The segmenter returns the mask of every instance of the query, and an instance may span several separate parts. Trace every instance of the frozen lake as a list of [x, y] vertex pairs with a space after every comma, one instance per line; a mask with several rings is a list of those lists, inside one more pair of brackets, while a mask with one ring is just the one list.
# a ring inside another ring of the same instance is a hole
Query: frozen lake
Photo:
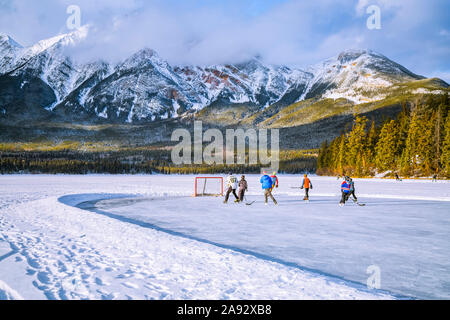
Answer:
[[[274, 261], [327, 275], [331, 275], [347, 281], [365, 284], [369, 276], [366, 269], [370, 266], [377, 266], [380, 270], [381, 289], [403, 296], [428, 299], [439, 298], [450, 299], [450, 201], [436, 201], [369, 198], [362, 199], [366, 206], [360, 207], [350, 203], [343, 208], [338, 207], [339, 196], [313, 196], [310, 203], [300, 202], [300, 197], [286, 194], [276, 195], [279, 205], [264, 206], [261, 196], [254, 194], [248, 198], [258, 201], [251, 206], [232, 204], [224, 205], [220, 198], [164, 197], [130, 197], [84, 202], [79, 207], [107, 215], [120, 220], [194, 239], [253, 255], [259, 258]], [[395, 190], [395, 184], [390, 190]]]
[[[233, 204], [224, 205], [221, 198], [191, 198], [194, 191], [194, 176], [136, 175], [7, 175], [0, 178], [0, 299], [189, 299], [242, 299], [247, 300], [274, 299], [389, 299], [401, 297], [449, 299], [450, 250], [449, 245], [450, 181], [433, 183], [428, 179], [396, 181], [381, 179], [355, 179], [357, 194], [364, 207], [349, 203], [344, 209], [338, 206], [340, 181], [333, 177], [310, 177], [315, 188], [310, 192], [311, 203], [302, 203], [303, 193], [298, 188], [302, 175], [280, 175], [280, 188], [274, 192], [280, 206], [263, 206], [259, 176], [248, 175], [249, 190], [248, 199], [257, 201], [251, 206]], [[381, 290], [367, 290], [368, 266], [380, 270]]]

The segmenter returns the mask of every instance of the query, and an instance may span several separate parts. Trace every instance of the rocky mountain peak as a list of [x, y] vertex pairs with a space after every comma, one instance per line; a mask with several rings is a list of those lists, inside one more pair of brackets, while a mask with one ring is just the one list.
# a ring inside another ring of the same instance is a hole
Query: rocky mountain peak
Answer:
[[[197, 111], [207, 107], [232, 108], [236, 106], [250, 107], [254, 110], [264, 110], [269, 106], [283, 107], [310, 98], [322, 99], [327, 98], [337, 99], [344, 98], [354, 103], [373, 101], [381, 99], [380, 88], [388, 88], [396, 83], [417, 80], [422, 78], [384, 56], [371, 50], [347, 50], [310, 68], [306, 71], [288, 66], [266, 64], [258, 55], [244, 62], [204, 66], [172, 66], [154, 50], [145, 47], [118, 64], [110, 64], [100, 60], [84, 64], [76, 64], [66, 54], [69, 47], [75, 47], [87, 37], [90, 28], [86, 26], [73, 32], [43, 40], [32, 46], [24, 48], [7, 35], [0, 34], [0, 78], [14, 86], [14, 92], [21, 92], [27, 89], [27, 84], [35, 81], [44, 92], [54, 92], [44, 99], [47, 111], [86, 119], [116, 122], [138, 122], [179, 116], [189, 110]], [[20, 93], [16, 98], [8, 96], [8, 107], [0, 105], [5, 115], [13, 111], [14, 99], [20, 99]], [[52, 104], [46, 103], [54, 98]]]

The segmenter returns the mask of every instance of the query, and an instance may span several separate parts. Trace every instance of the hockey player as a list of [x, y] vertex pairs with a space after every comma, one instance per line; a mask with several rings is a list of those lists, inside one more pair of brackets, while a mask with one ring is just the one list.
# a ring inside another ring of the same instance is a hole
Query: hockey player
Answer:
[[264, 175], [261, 177], [260, 182], [262, 184], [262, 188], [264, 191], [265, 201], [265, 205], [268, 205], [268, 197], [270, 197], [276, 206], [277, 204], [277, 202], [273, 196], [271, 192], [273, 187], [273, 179], [265, 172], [264, 171]]
[[272, 185], [271, 192], [274, 188], [278, 188], [279, 184], [279, 182], [278, 178], [276, 174], [278, 173], [274, 172], [273, 171], [273, 175], [269, 177], [272, 179]]
[[308, 174], [305, 174], [303, 179], [301, 188], [302, 190], [305, 189], [305, 196], [303, 200], [305, 201], [309, 201], [309, 190], [312, 189], [313, 189], [312, 183], [311, 182], [307, 175]]
[[350, 189], [348, 198], [351, 196], [349, 195], [353, 196], [353, 202], [357, 203], [358, 201], [358, 200], [355, 194], [355, 185], [352, 178], [348, 177], [347, 183], [348, 181], [349, 187]]
[[248, 184], [246, 180], [245, 179], [245, 175], [242, 175], [241, 180], [240, 180], [238, 185], [239, 187], [238, 195], [240, 203], [244, 201], [245, 192], [248, 191]]
[[345, 179], [341, 185], [341, 191], [342, 195], [340, 203], [340, 206], [344, 206], [350, 195], [350, 183], [346, 180], [350, 178], [349, 177], [345, 177]]
[[227, 203], [230, 195], [232, 192], [236, 200], [235, 202], [238, 202], [239, 200], [239, 199], [236, 193], [237, 185], [238, 185], [237, 178], [230, 172], [226, 180], [228, 190], [227, 188], [227, 190], [225, 198], [224, 203]]

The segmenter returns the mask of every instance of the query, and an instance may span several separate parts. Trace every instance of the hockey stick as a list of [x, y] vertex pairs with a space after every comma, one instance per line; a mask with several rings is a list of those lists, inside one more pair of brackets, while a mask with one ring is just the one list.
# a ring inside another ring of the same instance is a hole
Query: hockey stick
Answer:
[[359, 206], [366, 206], [366, 204], [359, 203], [358, 200], [352, 199], [353, 203], [357, 204]]
[[251, 203], [245, 195], [244, 198], [245, 202], [246, 200], [246, 205], [250, 206], [251, 205], [255, 203], [257, 201], [252, 201]]

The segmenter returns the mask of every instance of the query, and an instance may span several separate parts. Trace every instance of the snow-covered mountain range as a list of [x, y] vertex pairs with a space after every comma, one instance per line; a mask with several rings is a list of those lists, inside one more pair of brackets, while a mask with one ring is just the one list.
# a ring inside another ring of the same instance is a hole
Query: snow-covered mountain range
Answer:
[[89, 30], [85, 27], [74, 32], [47, 39], [29, 47], [23, 47], [7, 35], [0, 34], [0, 116], [5, 117], [19, 112], [24, 113], [54, 114], [72, 119], [126, 123], [144, 122], [177, 117], [189, 111], [196, 111], [212, 105], [228, 106], [247, 105], [262, 109], [275, 104], [286, 106], [308, 98], [345, 98], [355, 103], [371, 101], [384, 98], [380, 93], [380, 88], [387, 88], [396, 83], [418, 80], [422, 78], [382, 55], [369, 50], [347, 51], [306, 70], [265, 64], [258, 56], [243, 63], [208, 66], [172, 66], [153, 50], [143, 49], [120, 63], [113, 65], [104, 61], [97, 61], [85, 64], [75, 63], [67, 53], [73, 47], [83, 42]]

